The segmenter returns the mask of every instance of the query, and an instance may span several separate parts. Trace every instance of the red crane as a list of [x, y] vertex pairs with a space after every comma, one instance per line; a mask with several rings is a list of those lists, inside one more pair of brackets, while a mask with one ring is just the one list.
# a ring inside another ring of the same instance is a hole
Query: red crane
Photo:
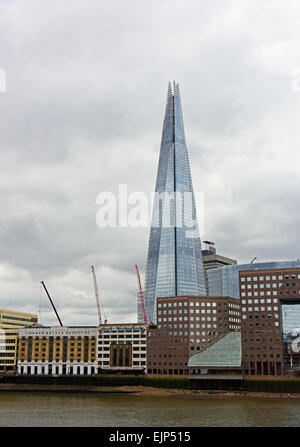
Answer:
[[137, 265], [135, 265], [137, 275], [139, 290], [140, 291], [139, 293], [142, 307], [144, 319], [145, 324], [147, 325], [147, 321], [145, 309], [144, 302], [143, 293], [141, 283], [140, 275], [139, 270]]
[[54, 310], [58, 320], [60, 324], [60, 326], [64, 326], [63, 325], [56, 309], [54, 304], [46, 287], [44, 281], [41, 281], [41, 283], [43, 286], [49, 299], [52, 306]]

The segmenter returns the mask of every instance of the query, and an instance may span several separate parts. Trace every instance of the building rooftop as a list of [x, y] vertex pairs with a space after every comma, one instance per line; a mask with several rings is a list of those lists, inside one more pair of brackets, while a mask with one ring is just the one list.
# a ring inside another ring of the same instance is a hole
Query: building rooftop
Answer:
[[230, 332], [207, 348], [194, 355], [189, 359], [188, 366], [197, 367], [223, 367], [228, 368], [241, 366], [241, 332]]

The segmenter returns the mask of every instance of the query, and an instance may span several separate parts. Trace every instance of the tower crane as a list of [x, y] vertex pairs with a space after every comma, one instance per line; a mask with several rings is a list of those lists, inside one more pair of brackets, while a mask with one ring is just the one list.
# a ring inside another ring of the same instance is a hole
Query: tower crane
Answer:
[[52, 300], [48, 291], [44, 282], [45, 281], [41, 281], [41, 283], [43, 286], [48, 297], [53, 308], [58, 320], [60, 324], [60, 326], [63, 326], [62, 322], [59, 316], [55, 306]]
[[140, 275], [139, 270], [137, 265], [135, 265], [137, 275], [139, 291], [140, 298], [143, 312], [144, 320], [144, 321], [147, 327], [147, 319], [145, 310], [143, 294], [141, 283]]
[[[93, 279], [94, 285], [95, 294], [97, 310], [98, 314], [99, 324], [102, 324], [102, 318], [101, 314], [100, 301], [98, 291], [97, 281], [95, 271], [94, 266], [91, 266]], [[105, 317], [104, 324], [108, 323], [107, 322], [107, 319]]]

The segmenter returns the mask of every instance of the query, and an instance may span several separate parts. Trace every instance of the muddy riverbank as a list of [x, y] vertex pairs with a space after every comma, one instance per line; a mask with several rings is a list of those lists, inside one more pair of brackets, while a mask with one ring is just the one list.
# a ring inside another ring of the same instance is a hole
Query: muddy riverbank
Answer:
[[53, 385], [31, 384], [0, 384], [0, 392], [41, 392], [64, 393], [89, 393], [112, 394], [134, 394], [139, 396], [158, 397], [190, 398], [205, 399], [211, 399], [215, 398], [220, 399], [243, 399], [247, 398], [252, 399], [260, 398], [267, 399], [300, 399], [300, 393], [281, 393], [237, 391], [215, 390], [196, 390], [174, 389], [169, 389], [139, 386], [115, 386], [111, 387], [107, 386], [87, 386], [65, 385]]

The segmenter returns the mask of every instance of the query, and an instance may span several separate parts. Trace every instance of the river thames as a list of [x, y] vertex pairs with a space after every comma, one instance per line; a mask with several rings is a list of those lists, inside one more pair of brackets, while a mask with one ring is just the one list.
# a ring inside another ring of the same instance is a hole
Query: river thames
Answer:
[[138, 396], [131, 394], [67, 393], [23, 392], [0, 392], [0, 427], [61, 427], [68, 426], [77, 427], [177, 427], [212, 427], [216, 426], [235, 427], [267, 427], [285, 427], [300, 426], [300, 399], [253, 399], [239, 398], [227, 399], [213, 398], [207, 399], [168, 397]]

